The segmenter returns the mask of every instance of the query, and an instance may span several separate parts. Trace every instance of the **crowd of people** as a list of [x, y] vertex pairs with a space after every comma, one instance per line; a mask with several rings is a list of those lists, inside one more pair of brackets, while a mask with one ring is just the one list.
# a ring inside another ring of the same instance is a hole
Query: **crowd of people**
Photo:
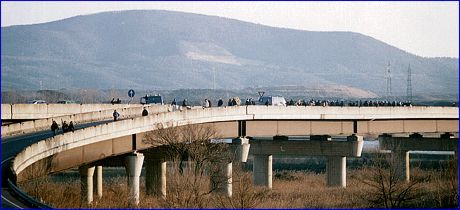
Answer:
[[121, 104], [121, 101], [118, 97], [116, 101], [113, 97], [112, 99], [111, 102], [112, 106], [114, 104]]
[[[73, 121], [70, 121], [68, 125], [66, 121], [64, 121], [60, 123], [62, 123], [62, 127], [63, 133], [65, 133], [71, 131], [73, 132], [75, 128], [74, 129], [74, 125]], [[52, 130], [54, 136], [59, 130], [59, 126], [55, 120], [52, 120], [51, 130]]]
[[363, 100], [365, 101], [360, 100], [344, 102], [343, 100], [339, 101], [340, 100], [314, 100], [312, 99], [308, 101], [302, 100], [295, 101], [291, 99], [288, 103], [287, 101], [287, 106], [339, 106], [344, 107], [342, 106], [363, 107], [371, 107], [376, 106], [374, 107], [385, 106], [412, 106], [412, 103], [409, 101], [394, 101], [374, 100], [376, 101], [368, 100]]
[[[342, 106], [361, 107], [371, 107], [388, 106], [386, 107], [395, 106], [413, 106], [412, 102], [408, 101], [401, 101], [369, 100], [344, 101], [342, 100], [313, 100], [315, 99], [307, 100], [300, 100], [295, 101], [292, 99], [286, 102], [286, 106], [339, 106], [344, 107]], [[217, 107], [228, 106], [253, 105], [257, 105], [256, 101], [252, 98], [246, 98], [244, 104], [238, 97], [228, 98], [226, 105], [221, 97], [217, 102]], [[206, 98], [202, 106], [203, 108], [207, 108], [212, 107], [212, 101]], [[185, 98], [182, 103], [183, 108], [191, 106]], [[174, 99], [171, 105], [176, 105], [176, 99]], [[269, 105], [267, 100], [267, 103], [264, 105]]]

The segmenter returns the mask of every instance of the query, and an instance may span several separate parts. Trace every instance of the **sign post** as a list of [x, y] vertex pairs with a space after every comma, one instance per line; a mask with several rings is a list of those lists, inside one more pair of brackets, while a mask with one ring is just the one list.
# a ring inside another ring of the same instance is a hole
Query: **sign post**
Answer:
[[131, 88], [128, 92], [128, 96], [130, 97], [130, 101], [131, 101], [135, 94], [135, 91], [132, 89]]

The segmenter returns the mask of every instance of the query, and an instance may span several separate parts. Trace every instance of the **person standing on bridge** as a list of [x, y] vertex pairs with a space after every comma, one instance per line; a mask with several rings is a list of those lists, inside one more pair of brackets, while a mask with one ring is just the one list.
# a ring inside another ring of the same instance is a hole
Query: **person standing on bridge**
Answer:
[[68, 130], [68, 125], [66, 121], [63, 121], [62, 123], [62, 127], [63, 133], [67, 132]]
[[148, 116], [148, 112], [146, 108], [147, 107], [144, 107], [142, 112], [142, 116]]
[[70, 121], [68, 128], [68, 131], [70, 131], [74, 132], [74, 126], [73, 121]]
[[115, 109], [113, 113], [114, 121], [118, 121], [117, 120], [120, 116], [120, 115]]
[[58, 123], [57, 125], [56, 121], [52, 120], [51, 130], [53, 131], [53, 135], [56, 135], [56, 132], [59, 128]]
[[223, 105], [223, 101], [221, 97], [218, 101], [218, 107], [221, 107]]

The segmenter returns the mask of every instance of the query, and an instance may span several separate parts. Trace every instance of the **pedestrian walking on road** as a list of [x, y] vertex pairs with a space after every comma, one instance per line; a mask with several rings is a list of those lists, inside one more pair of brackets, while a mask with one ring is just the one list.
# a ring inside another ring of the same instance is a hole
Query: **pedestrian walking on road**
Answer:
[[74, 126], [73, 121], [70, 121], [68, 128], [68, 131], [70, 131], [74, 132]]
[[148, 116], [148, 112], [145, 106], [142, 112], [142, 116]]
[[208, 99], [205, 99], [203, 108], [209, 108], [210, 107], [210, 103]]
[[118, 121], [117, 120], [120, 116], [120, 115], [115, 109], [113, 113], [114, 121]]
[[65, 120], [64, 122], [63, 120], [62, 127], [63, 133], [67, 132], [68, 130], [68, 125]]
[[53, 135], [56, 135], [56, 132], [59, 128], [58, 123], [57, 125], [56, 121], [52, 120], [51, 130], [53, 131]]

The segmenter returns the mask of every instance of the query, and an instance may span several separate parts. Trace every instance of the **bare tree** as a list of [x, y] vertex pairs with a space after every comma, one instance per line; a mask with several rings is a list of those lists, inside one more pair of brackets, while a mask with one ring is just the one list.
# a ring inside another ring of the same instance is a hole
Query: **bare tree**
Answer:
[[210, 199], [209, 195], [214, 192], [225, 182], [225, 178], [215, 179], [222, 173], [218, 166], [229, 163], [231, 156], [227, 145], [220, 143], [213, 143], [212, 140], [218, 138], [218, 133], [215, 128], [209, 125], [185, 125], [185, 126], [170, 128], [161, 128], [147, 133], [143, 140], [144, 143], [154, 146], [162, 146], [167, 145], [165, 153], [168, 159], [173, 163], [173, 167], [169, 168], [168, 173], [168, 197], [163, 204], [164, 207], [201, 208], [208, 207]]
[[367, 168], [369, 171], [366, 176], [362, 177], [362, 182], [370, 187], [366, 194], [366, 196], [362, 198], [372, 204], [372, 206], [376, 207], [395, 208], [408, 206], [413, 200], [421, 196], [422, 192], [418, 188], [421, 183], [425, 182], [430, 178], [414, 178], [409, 182], [399, 179], [399, 175], [396, 171], [393, 165], [397, 164], [395, 159], [379, 152], [376, 156], [375, 161], [373, 166]]
[[252, 182], [252, 173], [243, 170], [239, 163], [236, 163], [236, 167], [234, 167], [233, 174], [233, 188], [234, 192], [232, 197], [220, 196], [218, 200], [218, 206], [222, 208], [236, 208], [240, 209], [247, 208], [254, 208], [258, 206], [264, 199], [269, 194], [269, 190], [263, 187], [256, 187]]
[[458, 158], [456, 154], [453, 158], [448, 161], [447, 166], [442, 168], [440, 171], [442, 175], [434, 177], [434, 181], [440, 188], [436, 188], [435, 195], [438, 207], [445, 208], [458, 208]]

